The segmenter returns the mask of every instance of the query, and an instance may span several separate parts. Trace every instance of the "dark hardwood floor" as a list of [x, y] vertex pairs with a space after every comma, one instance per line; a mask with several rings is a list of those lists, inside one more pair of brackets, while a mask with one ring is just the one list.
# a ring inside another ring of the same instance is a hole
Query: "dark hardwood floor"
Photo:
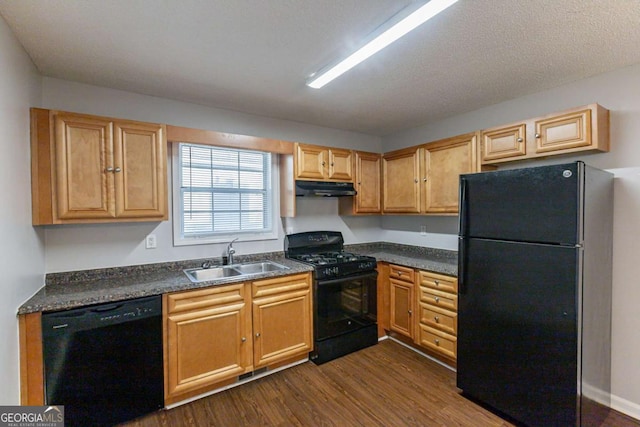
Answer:
[[[509, 426], [513, 425], [461, 396], [455, 386], [455, 373], [390, 340], [386, 340], [377, 345], [343, 357], [319, 366], [309, 362], [173, 409], [160, 411], [123, 425], [129, 427], [181, 426], [441, 426]], [[640, 422], [613, 411], [606, 420], [605, 427], [640, 426]]]

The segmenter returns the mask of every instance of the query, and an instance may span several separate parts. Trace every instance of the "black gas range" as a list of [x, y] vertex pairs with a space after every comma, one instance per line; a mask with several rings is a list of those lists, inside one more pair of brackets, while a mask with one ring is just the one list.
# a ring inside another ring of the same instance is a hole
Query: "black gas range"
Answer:
[[285, 257], [314, 266], [313, 294], [314, 298], [314, 350], [309, 356], [317, 365], [377, 343], [377, 283], [376, 258], [343, 251], [344, 242], [342, 233], [333, 231], [320, 231], [291, 234], [285, 237]]

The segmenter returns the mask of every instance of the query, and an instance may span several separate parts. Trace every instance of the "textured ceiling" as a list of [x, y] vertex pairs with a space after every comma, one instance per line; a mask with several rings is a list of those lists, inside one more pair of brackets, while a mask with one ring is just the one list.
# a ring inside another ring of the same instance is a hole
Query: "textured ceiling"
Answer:
[[0, 12], [43, 75], [238, 111], [381, 136], [632, 64], [640, 63], [640, 2], [636, 0], [462, 0], [402, 39], [318, 91], [304, 86], [308, 75], [345, 55], [391, 16], [414, 2], [407, 0], [61, 0], [0, 0]]

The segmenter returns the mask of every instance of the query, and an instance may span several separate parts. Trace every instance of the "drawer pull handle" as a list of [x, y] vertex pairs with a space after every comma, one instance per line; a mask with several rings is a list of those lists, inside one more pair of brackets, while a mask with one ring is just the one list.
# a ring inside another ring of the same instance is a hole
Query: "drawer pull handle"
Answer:
[[434, 299], [437, 303], [438, 302], [440, 301], [439, 297], [435, 297]]
[[436, 339], [434, 340], [435, 344], [439, 346], [440, 342], [439, 339]]
[[436, 323], [439, 323], [439, 316], [435, 316], [434, 319]]

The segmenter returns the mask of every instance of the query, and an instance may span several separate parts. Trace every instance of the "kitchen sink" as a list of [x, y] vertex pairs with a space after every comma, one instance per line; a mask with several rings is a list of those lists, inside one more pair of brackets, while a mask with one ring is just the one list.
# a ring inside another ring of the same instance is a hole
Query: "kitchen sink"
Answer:
[[183, 270], [189, 279], [194, 283], [232, 277], [248, 276], [268, 272], [279, 271], [289, 269], [289, 267], [270, 261], [264, 261], [262, 262], [253, 262], [206, 268], [204, 267], [187, 269]]
[[242, 274], [237, 270], [229, 266], [225, 266], [221, 267], [199, 268], [186, 269], [184, 271], [188, 278], [193, 282], [200, 282], [231, 277], [238, 276]]
[[270, 261], [265, 262], [257, 262], [241, 264], [234, 265], [234, 268], [239, 271], [243, 274], [256, 274], [275, 271], [279, 271], [284, 270], [290, 268]]

